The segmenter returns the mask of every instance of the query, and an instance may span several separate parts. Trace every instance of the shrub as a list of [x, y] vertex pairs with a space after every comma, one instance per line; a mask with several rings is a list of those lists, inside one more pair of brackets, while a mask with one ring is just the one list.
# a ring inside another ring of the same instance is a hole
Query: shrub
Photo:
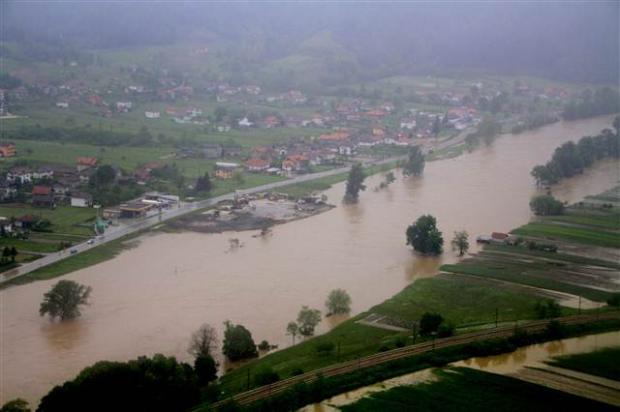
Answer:
[[324, 356], [331, 354], [333, 351], [335, 347], [334, 343], [330, 341], [323, 341], [325, 342], [320, 342], [315, 345], [315, 350], [319, 355]]
[[272, 369], [268, 367], [260, 370], [255, 374], [254, 379], [256, 386], [261, 386], [270, 384], [276, 382], [280, 380], [279, 374]]

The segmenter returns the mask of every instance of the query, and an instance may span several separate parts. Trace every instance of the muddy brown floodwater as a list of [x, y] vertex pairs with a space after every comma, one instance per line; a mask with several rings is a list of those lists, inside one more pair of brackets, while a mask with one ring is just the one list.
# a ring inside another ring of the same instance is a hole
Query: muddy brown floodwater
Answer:
[[[221, 329], [226, 319], [249, 327], [256, 342], [265, 339], [282, 347], [290, 343], [284, 328], [303, 304], [322, 309], [330, 289], [345, 288], [351, 296], [353, 314], [363, 311], [393, 295], [416, 278], [433, 276], [440, 264], [455, 261], [456, 257], [448, 251], [441, 258], [424, 258], [414, 255], [405, 245], [404, 228], [423, 213], [434, 214], [448, 242], [454, 230], [466, 229], [472, 237], [493, 231], [507, 231], [527, 222], [530, 217], [528, 201], [537, 190], [529, 173], [534, 165], [548, 161], [555, 148], [564, 142], [598, 132], [612, 123], [610, 116], [574, 122], [562, 122], [519, 135], [501, 137], [493, 145], [456, 158], [428, 163], [423, 178], [399, 179], [387, 189], [377, 192], [368, 190], [362, 194], [358, 205], [343, 206], [339, 203], [344, 191], [344, 184], [336, 185], [325, 193], [337, 207], [323, 214], [275, 227], [271, 237], [255, 238], [256, 231], [237, 233], [205, 234], [193, 233], [145, 235], [138, 246], [123, 253], [114, 259], [70, 274], [64, 277], [93, 287], [92, 304], [84, 309], [81, 319], [57, 324], [37, 315], [42, 295], [57, 279], [8, 288], [0, 292], [1, 320], [0, 403], [19, 396], [35, 403], [54, 386], [74, 376], [83, 368], [99, 360], [127, 360], [142, 355], [162, 353], [188, 360], [187, 347], [189, 335], [205, 321]], [[553, 193], [563, 200], [574, 202], [586, 195], [599, 193], [616, 184], [620, 178], [617, 162], [600, 162], [583, 175], [564, 181]], [[243, 246], [230, 251], [229, 238], [239, 238]], [[382, 176], [368, 178], [368, 188], [377, 186]], [[320, 326], [320, 333], [334, 326], [329, 320]]]

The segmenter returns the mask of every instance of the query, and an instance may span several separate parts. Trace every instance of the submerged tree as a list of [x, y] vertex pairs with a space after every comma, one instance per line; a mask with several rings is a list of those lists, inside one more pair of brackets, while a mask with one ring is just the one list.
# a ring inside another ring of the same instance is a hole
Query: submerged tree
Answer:
[[414, 146], [409, 149], [408, 157], [403, 166], [403, 173], [405, 176], [412, 175], [422, 175], [425, 165], [424, 155], [421, 150], [419, 146]]
[[44, 294], [44, 299], [40, 306], [39, 312], [41, 316], [48, 314], [53, 319], [57, 317], [61, 320], [73, 319], [81, 315], [79, 306], [88, 304], [88, 298], [93, 288], [82, 285], [70, 280], [61, 280], [53, 286], [51, 290]]
[[563, 214], [564, 210], [564, 204], [550, 195], [541, 195], [533, 197], [529, 204], [531, 211], [537, 215], [545, 216], [548, 215], [558, 215]]
[[451, 242], [453, 250], [458, 250], [459, 256], [463, 256], [469, 248], [469, 242], [468, 238], [469, 236], [467, 231], [455, 231], [454, 237]]
[[346, 314], [350, 312], [351, 298], [345, 290], [341, 289], [333, 289], [329, 294], [326, 302], [326, 306], [328, 310], [328, 314]]
[[411, 245], [416, 251], [426, 254], [431, 254], [436, 255], [442, 253], [443, 249], [443, 238], [441, 232], [437, 229], [435, 216], [429, 215], [423, 215], [417, 219], [415, 223], [409, 226], [406, 231], [407, 245]]
[[360, 163], [356, 163], [351, 167], [346, 184], [346, 189], [344, 199], [345, 202], [349, 203], [353, 203], [357, 202], [359, 196], [359, 192], [365, 190], [366, 187], [363, 182], [366, 176]]

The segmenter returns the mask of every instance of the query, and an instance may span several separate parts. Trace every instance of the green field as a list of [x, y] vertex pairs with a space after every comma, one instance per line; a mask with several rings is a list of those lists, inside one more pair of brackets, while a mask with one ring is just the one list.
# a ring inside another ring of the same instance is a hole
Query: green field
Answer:
[[24, 204], [11, 204], [0, 206], [0, 216], [7, 217], [19, 217], [25, 215], [34, 215], [51, 221], [52, 225], [50, 229], [55, 233], [84, 236], [90, 236], [94, 234], [93, 227], [93, 222], [96, 216], [96, 210], [92, 208], [82, 208], [66, 206], [59, 206], [54, 209], [32, 207]]
[[419, 279], [388, 300], [370, 309], [370, 312], [387, 316], [396, 324], [406, 324], [419, 319], [426, 312], [433, 312], [440, 313], [446, 320], [457, 328], [494, 322], [496, 308], [498, 312], [498, 321], [501, 322], [535, 318], [534, 305], [543, 298], [517, 287], [509, 287], [490, 280], [470, 277], [463, 275], [447, 275], [443, 274], [431, 278]]
[[547, 363], [553, 366], [569, 369], [610, 379], [620, 382], [620, 346], [616, 347], [600, 349], [594, 352], [581, 354], [557, 357]]
[[566, 227], [544, 222], [533, 222], [512, 231], [511, 233], [522, 236], [541, 238], [549, 240], [561, 240], [598, 246], [616, 248], [620, 247], [620, 232], [615, 233], [601, 230], [595, 231], [577, 227]]
[[435, 371], [437, 381], [422, 383], [410, 386], [401, 386], [373, 394], [354, 403], [340, 408], [343, 412], [355, 412], [378, 411], [386, 412], [423, 411], [461, 411], [465, 412], [476, 411], [508, 411], [521, 412], [525, 410], [548, 412], [550, 407], [554, 410], [579, 410], [613, 411], [617, 409], [612, 406], [526, 382], [511, 377], [465, 368], [448, 368]]

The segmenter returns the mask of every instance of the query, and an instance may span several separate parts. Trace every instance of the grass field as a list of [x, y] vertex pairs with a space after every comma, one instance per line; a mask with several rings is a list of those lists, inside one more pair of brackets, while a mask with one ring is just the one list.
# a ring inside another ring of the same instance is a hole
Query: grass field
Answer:
[[541, 238], [549, 240], [561, 240], [598, 246], [616, 248], [620, 248], [620, 232], [612, 232], [601, 230], [596, 230], [578, 227], [572, 227], [562, 226], [546, 222], [533, 222], [512, 231], [511, 233], [522, 236]]
[[52, 225], [51, 230], [56, 233], [85, 236], [89, 236], [93, 234], [93, 221], [96, 216], [96, 210], [92, 208], [81, 208], [66, 206], [59, 206], [54, 209], [38, 208], [23, 204], [9, 204], [0, 206], [0, 216], [9, 218], [32, 214], [51, 221]]
[[439, 275], [432, 278], [419, 279], [388, 300], [372, 308], [370, 312], [385, 315], [396, 322], [405, 324], [414, 320], [419, 320], [425, 312], [434, 312], [439, 313], [450, 323], [456, 327], [465, 327], [478, 324], [495, 322], [495, 310], [498, 309], [498, 322], [535, 318], [534, 305], [543, 298], [518, 288], [507, 287], [490, 280], [475, 278], [463, 275]]
[[557, 357], [547, 363], [553, 366], [569, 369], [610, 379], [620, 381], [620, 346], [610, 348], [605, 348], [589, 353]]
[[386, 412], [421, 411], [461, 411], [465, 412], [476, 411], [508, 411], [521, 412], [525, 410], [547, 412], [552, 405], [552, 410], [585, 410], [608, 411], [616, 410], [614, 407], [594, 401], [519, 380], [515, 378], [464, 368], [448, 368], [435, 371], [438, 380], [410, 386], [401, 386], [381, 392], [375, 393], [352, 404], [341, 407], [342, 412], [355, 412], [378, 411]]

